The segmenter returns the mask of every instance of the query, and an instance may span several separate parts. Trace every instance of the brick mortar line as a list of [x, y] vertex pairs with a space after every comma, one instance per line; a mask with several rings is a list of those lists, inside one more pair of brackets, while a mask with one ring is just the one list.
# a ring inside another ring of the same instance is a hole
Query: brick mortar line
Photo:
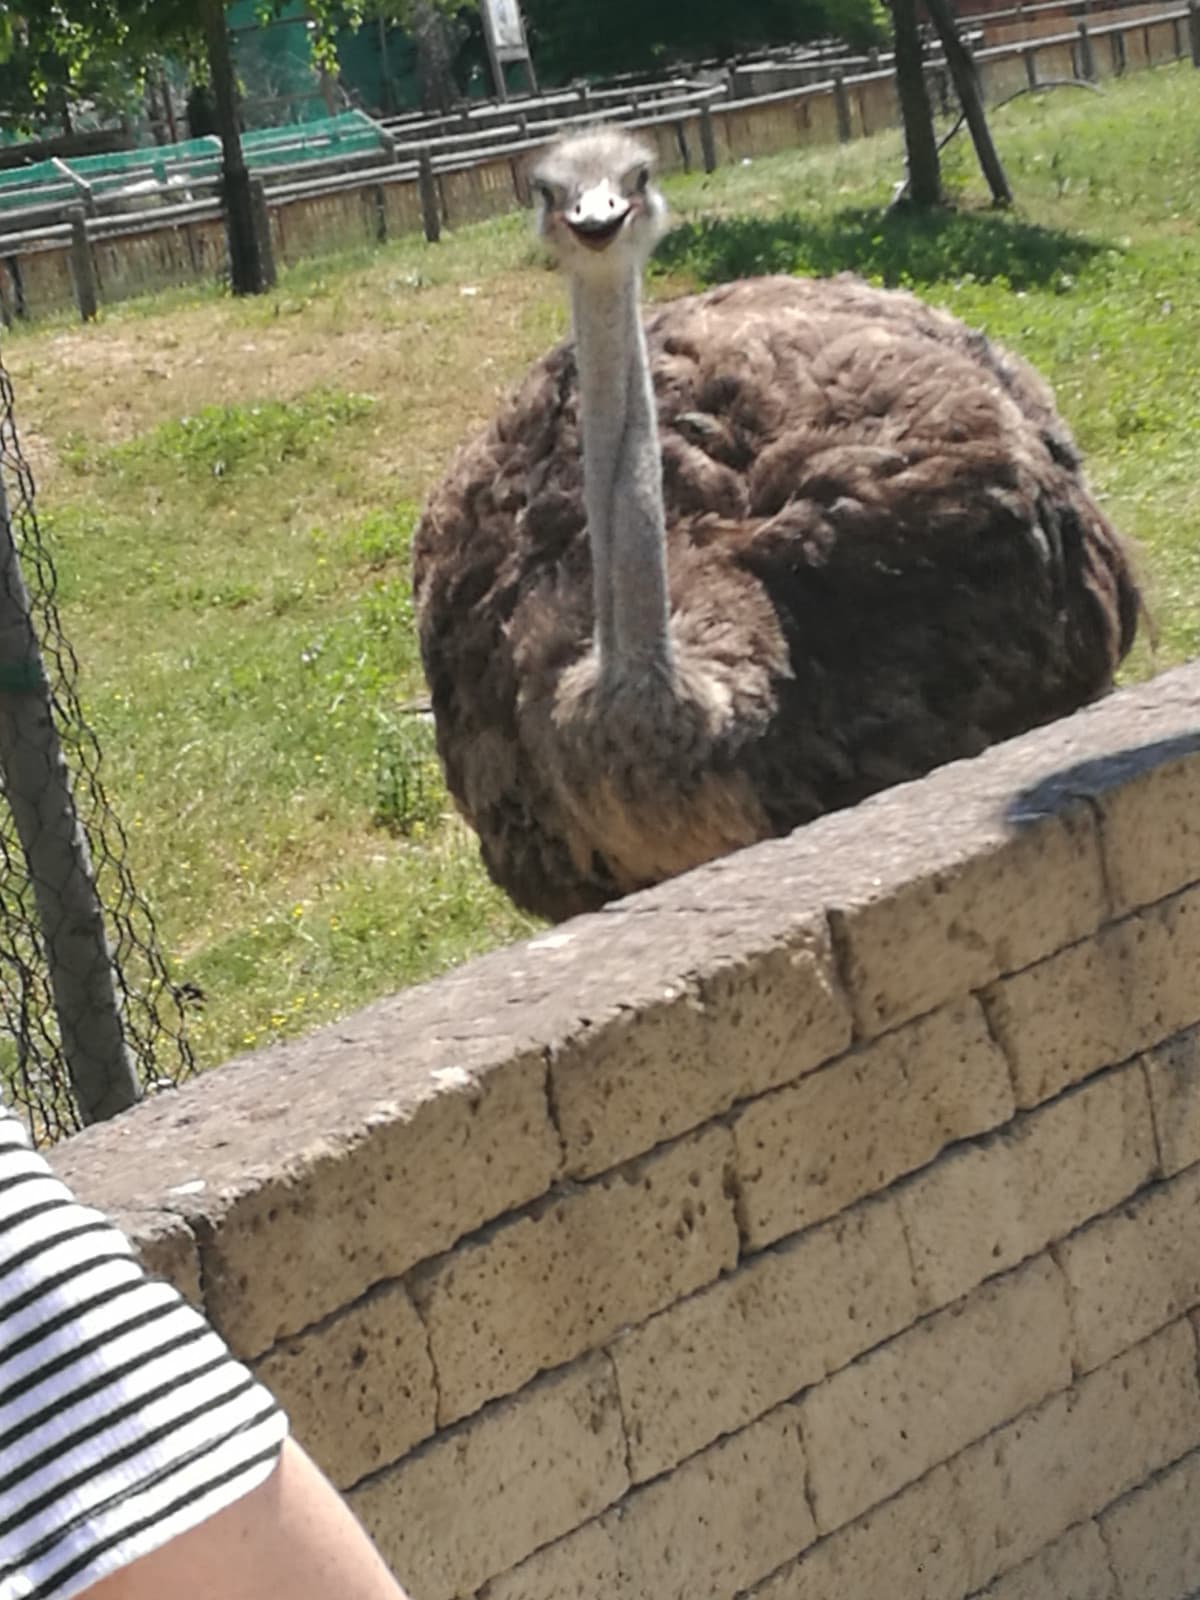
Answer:
[[[1114, 1600], [1122, 1600], [1124, 1589], [1116, 1567], [1114, 1553], [1102, 1519], [1103, 1513], [1110, 1508], [1105, 1506], [1102, 1512], [1095, 1514], [1091, 1520], [1095, 1523], [1103, 1552], [1106, 1566], [1112, 1581]], [[1144, 1486], [1140, 1485], [1126, 1494], [1131, 1493]], [[1113, 1501], [1110, 1505], [1115, 1505], [1119, 1501]]]
[[[198, 1283], [202, 1313], [225, 1342], [229, 1343], [228, 1337], [216, 1319], [211, 1309], [209, 1252], [217, 1235], [217, 1225], [204, 1214], [191, 1213], [170, 1206], [164, 1210], [182, 1222], [192, 1239], [196, 1255]], [[246, 1361], [259, 1359], [257, 1355], [252, 1357], [237, 1357]]]
[[[766, 1095], [749, 1098], [736, 1104], [714, 1121], [727, 1128], [731, 1143], [731, 1153], [723, 1179], [723, 1192], [731, 1204], [738, 1242], [737, 1261], [732, 1276], [770, 1251], [775, 1249], [784, 1241], [775, 1241], [755, 1252], [750, 1243], [750, 1229], [745, 1192], [739, 1166], [736, 1124], [742, 1107], [765, 1097]], [[793, 1239], [812, 1229], [804, 1229], [785, 1237]], [[814, 1072], [826, 1070], [822, 1064]], [[699, 1289], [692, 1294], [703, 1292]]]
[[[932, 1310], [928, 1311], [921, 1310], [923, 1296], [920, 1280], [918, 1275], [912, 1239], [904, 1210], [897, 1197], [893, 1195], [891, 1203], [895, 1213], [904, 1243], [914, 1304], [918, 1307], [918, 1316], [907, 1326], [914, 1327], [926, 1316], [934, 1314]], [[890, 1190], [882, 1191], [886, 1195], [907, 1181], [907, 1177], [902, 1177], [890, 1186]], [[941, 1160], [941, 1156], [934, 1159]]]
[[628, 1482], [626, 1489], [615, 1503], [619, 1505], [636, 1484], [633, 1468], [632, 1453], [632, 1446], [626, 1400], [621, 1387], [619, 1368], [610, 1348], [606, 1345], [600, 1348], [599, 1352], [611, 1374], [620, 1419], [625, 1465]]
[[[816, 1538], [813, 1543], [819, 1542], [822, 1536], [820, 1521], [818, 1517], [813, 1479], [812, 1453], [802, 1414], [798, 1410], [796, 1418], [796, 1424], [800, 1437], [804, 1460], [803, 1493], [804, 1501], [811, 1519]], [[804, 1552], [800, 1552], [794, 1559], [798, 1559]], [[794, 1403], [794, 1399], [788, 1403]]]
[[406, 1297], [413, 1310], [422, 1331], [429, 1364], [434, 1393], [435, 1408], [434, 1413], [434, 1431], [431, 1437], [436, 1438], [442, 1429], [442, 1421], [443, 1395], [441, 1377], [433, 1346], [432, 1332], [419, 1302], [405, 1280], [404, 1289]]
[[1114, 1583], [1114, 1589], [1111, 1600], [1125, 1600], [1110, 1559], [1108, 1547], [1098, 1520], [1101, 1513], [1095, 1513], [1072, 1523], [1019, 1563], [992, 1578], [981, 1588], [970, 1591], [964, 1600], [984, 1600], [996, 1584], [1036, 1561], [1056, 1545], [1078, 1530], [1086, 1528], [1090, 1524], [1095, 1524], [1104, 1544], [1106, 1560]]
[[1200, 888], [1200, 878], [1189, 879], [1153, 900], [1128, 908], [1100, 923], [1088, 933], [1041, 955], [1023, 966], [1002, 970], [995, 978], [988, 980], [987, 987], [1003, 983], [1007, 979], [1024, 975], [1070, 951], [1079, 949], [1111, 931], [1126, 926], [1139, 917], [1156, 912], [1167, 906], [1169, 902]]
[[977, 990], [970, 991], [970, 996], [977, 1003], [987, 1037], [999, 1052], [1004, 1060], [1014, 1104], [1014, 1118], [1022, 1113], [1018, 1098], [1017, 1068], [1013, 1050], [999, 1028], [993, 1010], [993, 1004], [987, 990], [1004, 981], [1002, 977]]
[[616, 1177], [621, 1177], [640, 1165], [659, 1160], [688, 1141], [696, 1142], [711, 1129], [729, 1128], [723, 1113], [660, 1141], [649, 1149], [628, 1157], [597, 1173], [578, 1178], [560, 1175], [544, 1193], [486, 1220], [473, 1229], [461, 1235], [446, 1247], [414, 1263], [401, 1275], [407, 1280], [444, 1262], [461, 1250], [487, 1245], [507, 1227], [524, 1220], [538, 1221], [555, 1205], [592, 1191]]
[[862, 1028], [855, 1001], [856, 987], [850, 975], [851, 958], [846, 913], [839, 907], [825, 907], [824, 917], [829, 936], [835, 983], [849, 1015], [851, 1031], [849, 1050], [864, 1042], [868, 1036]]
[[372, 1468], [352, 1484], [338, 1491], [345, 1496], [375, 1485], [399, 1467], [415, 1461], [483, 1423], [503, 1406], [514, 1406], [526, 1396], [531, 1388], [563, 1375], [571, 1368], [592, 1358], [595, 1352], [586, 1352], [573, 1360], [539, 1374], [521, 1389], [509, 1394], [493, 1398], [468, 1416], [436, 1429], [431, 1435], [419, 1441], [401, 1456]]
[[[199, 1311], [211, 1324], [212, 1318], [209, 1312], [208, 1273], [205, 1247], [201, 1235], [202, 1229], [211, 1236], [215, 1231], [208, 1222], [206, 1218], [169, 1204], [164, 1203], [150, 1206], [122, 1207], [122, 1213], [129, 1217], [153, 1217], [157, 1215], [166, 1215], [174, 1218], [182, 1224], [190, 1240], [196, 1263], [196, 1273], [200, 1299]], [[186, 1297], [177, 1285], [172, 1285], [186, 1301]], [[143, 1264], [143, 1268], [150, 1276], [154, 1275]], [[136, 1258], [142, 1264], [140, 1254]]]
[[[1080, 1363], [1080, 1332], [1077, 1316], [1077, 1300], [1073, 1285], [1061, 1259], [1061, 1249], [1065, 1242], [1098, 1219], [1091, 1219], [1061, 1239], [1050, 1242], [1045, 1252], [1051, 1261], [1062, 1286], [1071, 1335], [1070, 1358], [1073, 1384], [1085, 1375]], [[1120, 1203], [1123, 1208], [1130, 1203], [1128, 1199]], [[1100, 1216], [1111, 1215], [1111, 1211]]]
[[542, 1048], [543, 1078], [543, 1089], [548, 1119], [558, 1144], [558, 1176], [554, 1182], [560, 1181], [566, 1173], [567, 1163], [567, 1152], [566, 1139], [562, 1128], [560, 1113], [555, 1090], [552, 1066], [553, 1046], [547, 1044]]
[[[842, 1219], [862, 1205], [898, 1197], [902, 1191], [927, 1177], [939, 1166], [973, 1150], [985, 1150], [1018, 1137], [1029, 1123], [1070, 1097], [1088, 1092], [1102, 1079], [1126, 1071], [1140, 1061], [1141, 1051], [1125, 1060], [1097, 1067], [1088, 1077], [1063, 1087], [1058, 1093], [1030, 1108], [1018, 1107], [1007, 1122], [959, 1138], [947, 1144], [922, 1165], [902, 1173], [884, 1187], [863, 1193], [834, 1215], [818, 1219], [755, 1250], [739, 1253], [738, 1268], [748, 1267], [770, 1255], [784, 1253], [807, 1236]], [[1050, 1247], [1069, 1239], [1091, 1224], [1115, 1213], [1147, 1194], [1154, 1184], [1167, 1184], [1200, 1166], [1200, 1160], [1166, 1176], [1157, 1169], [1154, 1176], [1115, 1205], [1082, 1220], [1076, 1227], [1027, 1256], [983, 1280], [966, 1294], [1025, 1263]], [[913, 1286], [919, 1291], [911, 1238], [902, 1207], [896, 1207], [908, 1254]], [[729, 1125], [737, 1109], [701, 1126]], [[672, 1304], [680, 1304], [711, 1286], [702, 1285]], [[945, 1307], [939, 1305], [923, 1310], [916, 1321]], [[781, 1091], [775, 1088], [759, 1098], [766, 1098]], [[948, 1305], [966, 1297], [962, 1294]]]
[[1105, 823], [1104, 809], [1099, 796], [1091, 793], [1067, 789], [1066, 794], [1070, 800], [1082, 801], [1092, 818], [1101, 882], [1102, 894], [1107, 916], [1100, 926], [1104, 927], [1117, 918], [1116, 906], [1109, 852], [1108, 832]]
[[[1141, 1051], [1136, 1058], [1144, 1083], [1157, 1162], [1156, 1175], [1161, 1181], [1166, 1181], [1165, 1146], [1148, 1063], [1146, 1056], [1148, 1051]], [[1158, 1045], [1151, 1045], [1148, 1049], [1159, 1048], [1164, 1041], [1160, 1041]], [[1192, 1023], [1187, 1028], [1193, 1028], [1197, 1025]]]

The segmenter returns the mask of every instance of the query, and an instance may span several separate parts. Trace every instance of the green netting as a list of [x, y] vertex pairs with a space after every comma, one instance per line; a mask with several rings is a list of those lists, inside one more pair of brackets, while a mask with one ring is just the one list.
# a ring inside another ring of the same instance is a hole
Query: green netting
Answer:
[[[251, 131], [243, 135], [244, 156], [251, 171], [263, 171], [372, 152], [382, 148], [382, 132], [368, 115], [356, 110], [314, 121]], [[174, 179], [174, 189], [217, 175], [220, 165], [220, 141], [213, 136], [164, 145], [72, 158], [66, 165], [89, 185], [95, 198], [110, 195], [127, 184], [152, 179], [163, 185]], [[73, 204], [79, 192], [59, 166], [47, 161], [0, 174], [0, 212], [44, 204]]]
[[71, 158], [69, 162], [71, 170], [88, 179], [94, 174], [121, 174], [137, 168], [176, 163], [188, 163], [198, 159], [220, 154], [220, 142], [214, 135], [163, 145]]
[[267, 150], [246, 153], [247, 164], [252, 171], [267, 173], [276, 168], [331, 160], [381, 150], [379, 137], [358, 135], [333, 141], [309, 142], [281, 145]]
[[45, 183], [31, 187], [12, 188], [0, 191], [0, 212], [4, 212], [37, 206], [70, 205], [75, 203], [78, 193], [77, 187], [57, 174], [55, 184]]
[[34, 187], [46, 184], [63, 182], [63, 174], [49, 160], [0, 172], [0, 193], [15, 188], [23, 188]]
[[369, 116], [359, 111], [353, 110], [331, 117], [271, 128], [247, 131], [243, 136], [243, 146], [248, 164], [252, 166], [258, 164], [277, 147], [285, 145], [292, 149], [302, 148], [306, 153], [343, 145], [349, 140], [367, 138], [379, 144], [379, 129]]

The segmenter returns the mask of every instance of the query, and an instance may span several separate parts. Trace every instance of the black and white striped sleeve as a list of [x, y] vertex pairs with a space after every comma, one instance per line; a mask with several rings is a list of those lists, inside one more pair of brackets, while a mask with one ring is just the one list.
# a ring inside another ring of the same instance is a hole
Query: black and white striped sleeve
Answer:
[[0, 1107], [0, 1600], [67, 1600], [104, 1576], [195, 1526], [263, 1481], [277, 1463], [287, 1424], [275, 1403], [200, 1316], [169, 1286], [146, 1277], [123, 1234], [98, 1212], [79, 1204], [28, 1144], [22, 1124]]

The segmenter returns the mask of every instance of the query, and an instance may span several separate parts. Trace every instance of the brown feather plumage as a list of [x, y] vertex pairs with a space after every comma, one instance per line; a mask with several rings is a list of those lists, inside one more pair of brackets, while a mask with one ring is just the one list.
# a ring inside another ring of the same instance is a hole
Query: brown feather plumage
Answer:
[[645, 320], [662, 449], [673, 636], [683, 662], [702, 662], [725, 706], [718, 732], [701, 710], [635, 695], [597, 716], [582, 669], [593, 639], [574, 350], [565, 342], [543, 357], [485, 432], [465, 447], [429, 500], [415, 540], [415, 587], [421, 644], [449, 789], [479, 836], [487, 869], [522, 907], [558, 920], [730, 849], [780, 832], [1067, 712], [1105, 691], [1134, 634], [1140, 601], [1124, 545], [1086, 487], [1075, 445], [1045, 384], [1025, 363], [912, 296], [842, 279], [743, 281], [655, 309]]

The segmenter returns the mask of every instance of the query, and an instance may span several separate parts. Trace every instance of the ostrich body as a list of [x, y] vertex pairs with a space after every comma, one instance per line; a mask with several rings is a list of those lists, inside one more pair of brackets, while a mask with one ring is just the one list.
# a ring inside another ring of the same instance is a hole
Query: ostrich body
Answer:
[[1046, 386], [1026, 364], [906, 293], [877, 291], [848, 276], [819, 282], [773, 277], [738, 282], [640, 314], [640, 278], [665, 214], [642, 147], [623, 132], [601, 129], [554, 146], [534, 173], [542, 232], [570, 277], [574, 337], [542, 357], [484, 434], [465, 447], [427, 503], [415, 543], [415, 588], [421, 645], [449, 789], [474, 828], [490, 875], [524, 908], [557, 921], [843, 806], [1075, 709], [1105, 690], [1134, 633], [1140, 600], [1121, 541], [1087, 490], [1076, 448]]

